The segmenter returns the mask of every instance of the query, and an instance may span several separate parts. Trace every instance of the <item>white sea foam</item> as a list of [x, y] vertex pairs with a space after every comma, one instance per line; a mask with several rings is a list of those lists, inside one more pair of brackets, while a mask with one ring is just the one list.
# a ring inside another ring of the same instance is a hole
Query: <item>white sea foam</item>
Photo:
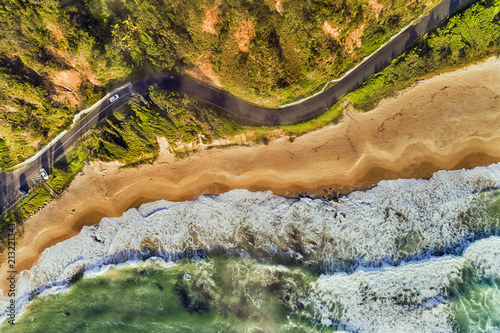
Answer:
[[[152, 260], [157, 259], [153, 257], [146, 261], [138, 260], [132, 260], [125, 262], [117, 264], [110, 264], [102, 266], [98, 266], [91, 269], [85, 271], [83, 277], [86, 278], [93, 278], [105, 275], [109, 272], [109, 270], [125, 268], [134, 268], [146, 264]], [[160, 261], [164, 262], [163, 260]]]
[[[311, 263], [319, 263], [327, 273], [343, 267], [395, 265], [401, 257], [426, 258], [434, 251], [455, 244], [465, 246], [464, 237], [487, 227], [491, 222], [480, 209], [472, 222], [463, 218], [464, 214], [476, 214], [471, 207], [485, 204], [477, 193], [487, 189], [500, 187], [500, 164], [468, 170], [436, 173], [431, 180], [409, 180], [381, 181], [377, 187], [364, 192], [355, 192], [334, 202], [304, 198], [299, 200], [288, 199], [274, 195], [270, 192], [251, 192], [244, 190], [236, 190], [217, 196], [203, 196], [191, 202], [171, 203], [163, 200], [143, 205], [138, 209], [131, 209], [118, 218], [105, 218], [96, 226], [84, 227], [80, 234], [46, 249], [32, 269], [21, 272], [17, 285], [19, 309], [34, 294], [51, 287], [64, 285], [77, 273], [131, 260], [141, 260], [150, 255], [150, 249], [155, 248], [154, 255], [170, 260], [175, 260], [186, 251], [225, 249], [234, 253], [247, 254], [252, 252], [285, 255]], [[430, 307], [428, 311], [440, 311], [444, 305]]]
[[[314, 311], [319, 322], [328, 325], [336, 323], [343, 329], [358, 332], [453, 332], [454, 323], [453, 312], [448, 301], [450, 292], [456, 284], [472, 283], [474, 279], [479, 280], [489, 273], [500, 274], [498, 263], [500, 259], [500, 237], [493, 237], [477, 241], [467, 249], [463, 257], [446, 256], [423, 261], [406, 263], [397, 267], [386, 267], [382, 269], [369, 271], [359, 270], [352, 274], [337, 274], [320, 278], [312, 287], [312, 293], [305, 301]], [[463, 281], [463, 270], [471, 267], [483, 266], [485, 269], [476, 270], [477, 274], [472, 281]]]
[[446, 304], [442, 302], [440, 293], [442, 288], [449, 285], [451, 279], [459, 279], [463, 261], [448, 257], [433, 260], [423, 263], [413, 263], [399, 267], [389, 267], [379, 271], [365, 272], [361, 271], [351, 274], [338, 274], [319, 279], [313, 287], [313, 291], [307, 303], [312, 306], [318, 320], [326, 325], [336, 322], [344, 329], [351, 331], [372, 332], [452, 332], [449, 317], [451, 312]]
[[491, 237], [491, 238], [483, 240], [479, 243], [474, 244], [467, 249], [464, 254], [465, 259], [469, 261], [476, 270], [478, 274], [487, 278], [493, 277], [500, 279], [500, 238], [496, 237]]

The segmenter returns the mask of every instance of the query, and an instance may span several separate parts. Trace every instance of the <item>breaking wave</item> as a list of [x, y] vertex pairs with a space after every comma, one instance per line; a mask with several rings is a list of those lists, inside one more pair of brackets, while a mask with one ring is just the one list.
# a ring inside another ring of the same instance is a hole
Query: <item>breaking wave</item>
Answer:
[[[459, 293], [455, 289], [500, 279], [500, 240], [497, 236], [500, 224], [500, 164], [468, 170], [438, 172], [429, 180], [416, 179], [383, 181], [371, 190], [354, 192], [335, 201], [305, 198], [289, 199], [266, 192], [235, 190], [216, 196], [202, 196], [191, 202], [156, 201], [125, 212], [120, 218], [105, 218], [97, 225], [83, 228], [79, 235], [46, 249], [32, 268], [18, 274], [18, 309], [41, 292], [50, 288], [66, 286], [74, 276], [86, 271], [99, 269], [107, 265], [146, 259], [153, 256], [173, 261], [188, 257], [196, 258], [218, 254], [247, 256], [275, 264], [298, 265], [322, 274], [318, 281], [310, 285], [310, 294], [302, 300], [317, 322], [353, 332], [395, 332], [399, 331], [446, 332], [456, 330]], [[484, 326], [494, 329], [495, 321]], [[495, 281], [492, 288], [499, 292]]]

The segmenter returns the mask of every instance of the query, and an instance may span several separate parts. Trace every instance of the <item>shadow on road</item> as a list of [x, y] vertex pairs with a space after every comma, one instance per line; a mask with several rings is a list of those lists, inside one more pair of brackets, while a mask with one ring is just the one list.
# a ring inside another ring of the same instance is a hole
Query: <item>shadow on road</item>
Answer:
[[8, 204], [7, 199], [8, 195], [7, 180], [7, 174], [1, 174], [0, 177], [0, 213], [1, 215], [5, 211]]
[[102, 103], [96, 108], [96, 112], [98, 112], [97, 121], [98, 122], [99, 122], [106, 118], [107, 112], [101, 112], [101, 110], [102, 110], [110, 105], [109, 101], [107, 100]]
[[405, 40], [404, 48], [398, 52], [400, 53], [405, 49], [407, 48], [414, 42], [419, 38], [418, 34], [414, 26], [413, 26], [409, 28], [408, 29], [409, 35], [406, 41]]
[[[27, 190], [29, 185], [26, 178], [33, 177], [35, 172], [40, 177], [39, 168], [43, 167], [49, 170], [59, 157], [65, 155], [65, 149], [70, 146], [92, 127], [105, 118], [107, 113], [128, 102], [131, 94], [143, 95], [149, 93], [150, 86], [157, 84], [160, 89], [168, 91], [174, 91], [192, 96], [228, 111], [242, 123], [255, 126], [266, 125], [288, 124], [302, 122], [317, 117], [340, 98], [357, 87], [367, 78], [374, 73], [378, 72], [410, 46], [419, 39], [419, 34], [425, 33], [435, 26], [451, 13], [472, 3], [472, 0], [444, 0], [433, 8], [427, 17], [392, 40], [371, 59], [349, 74], [345, 78], [329, 89], [312, 97], [301, 103], [294, 103], [278, 108], [268, 108], [238, 99], [234, 96], [215, 87], [207, 86], [189, 77], [174, 77], [167, 74], [148, 77], [137, 81], [123, 89], [115, 90], [114, 94], [119, 94], [120, 99], [113, 102], [105, 100], [89, 115], [86, 122], [80, 121], [65, 136], [65, 141], [58, 140], [54, 145], [42, 154], [38, 161], [18, 171], [13, 171], [0, 176], [0, 211], [2, 204], [9, 204], [13, 197], [20, 196], [18, 188], [19, 184]], [[22, 172], [17, 183], [18, 172]]]
[[64, 148], [62, 143], [61, 140], [59, 140], [54, 144], [51, 155], [53, 160], [57, 159], [58, 156], [64, 152]]
[[29, 190], [29, 185], [26, 178], [25, 173], [22, 173], [19, 178], [19, 182], [20, 188], [21, 188], [27, 191]]
[[48, 149], [40, 156], [40, 168], [43, 168], [50, 171], [50, 167], [52, 164], [51, 151], [52, 150]]
[[429, 15], [429, 19], [426, 26], [426, 30], [427, 30], [433, 27], [440, 19], [439, 20], [439, 15], [435, 16], [434, 13], [431, 13], [430, 17]]

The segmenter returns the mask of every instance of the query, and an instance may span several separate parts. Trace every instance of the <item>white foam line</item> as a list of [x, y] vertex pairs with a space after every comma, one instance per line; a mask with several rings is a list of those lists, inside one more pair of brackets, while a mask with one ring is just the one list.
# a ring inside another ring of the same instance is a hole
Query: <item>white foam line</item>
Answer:
[[[157, 256], [168, 261], [176, 260], [183, 251], [226, 249], [231, 253], [243, 244], [250, 244], [238, 250], [243, 255], [253, 248], [242, 231], [254, 236], [256, 244], [265, 254], [281, 253], [294, 259], [306, 254], [315, 262], [323, 264], [326, 274], [337, 273], [346, 275], [343, 260], [352, 261], [358, 275], [371, 275], [377, 263], [398, 267], [401, 251], [394, 245], [396, 241], [407, 238], [410, 233], [416, 232], [418, 236], [404, 255], [418, 263], [423, 263], [434, 255], [433, 249], [452, 247], [457, 250], [469, 248], [471, 243], [463, 237], [491, 226], [491, 218], [483, 211], [486, 207], [482, 197], [475, 194], [484, 190], [500, 187], [500, 163], [469, 170], [439, 171], [429, 180], [406, 179], [383, 181], [368, 191], [353, 192], [335, 202], [309, 199], [287, 199], [268, 192], [250, 192], [246, 190], [235, 190], [216, 196], [202, 196], [193, 201], [174, 203], [161, 200], [127, 211], [120, 217], [102, 219], [98, 226], [84, 226], [79, 234], [45, 250], [32, 268], [19, 273], [16, 288], [17, 309], [21, 309], [33, 295], [55, 286], [64, 286], [74, 275], [83, 270], [98, 270], [109, 264], [142, 259], [149, 251], [144, 249], [144, 241], [154, 242]], [[497, 240], [493, 240], [492, 250], [487, 253], [482, 249], [466, 251], [466, 259], [486, 276], [499, 273], [496, 261], [498, 251]], [[337, 245], [306, 246], [300, 254], [288, 248], [290, 227], [299, 229], [302, 239], [320, 245], [324, 239], [335, 239]], [[0, 308], [5, 308], [9, 299], [0, 292]], [[459, 216], [471, 210], [471, 224]], [[0, 309], [0, 322], [6, 313]]]

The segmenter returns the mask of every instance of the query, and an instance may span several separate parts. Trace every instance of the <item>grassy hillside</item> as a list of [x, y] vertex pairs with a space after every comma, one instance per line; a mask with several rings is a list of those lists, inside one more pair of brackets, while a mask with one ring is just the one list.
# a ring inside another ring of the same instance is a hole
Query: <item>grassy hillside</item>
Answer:
[[432, 7], [437, 1], [421, 2], [364, 0], [334, 1], [291, 0], [237, 1], [173, 1], [127, 2], [120, 8], [99, 7], [92, 11], [96, 16], [103, 15], [109, 19], [121, 17], [122, 22], [109, 22], [114, 39], [136, 66], [140, 64], [149, 70], [172, 69], [191, 74], [249, 100], [269, 105], [275, 105], [292, 101], [309, 94], [323, 85], [327, 81], [337, 77], [372, 52], [392, 35], [413, 19]]
[[208, 141], [218, 138], [238, 134], [246, 128], [234, 120], [224, 111], [175, 92], [165, 92], [152, 87], [149, 94], [143, 97], [136, 98], [129, 103], [113, 113], [108, 115], [106, 121], [93, 130], [91, 137], [88, 141], [95, 152], [94, 157], [104, 161], [117, 160], [129, 164], [135, 164], [154, 159], [158, 151], [157, 137], [165, 137], [170, 143], [181, 142], [187, 143], [196, 139], [199, 134], [203, 134], [203, 140]]
[[[269, 127], [255, 128], [243, 127], [223, 112], [197, 100], [174, 93], [163, 92], [152, 89], [151, 93], [143, 98], [138, 98], [128, 105], [108, 116], [106, 121], [93, 130], [90, 136], [73, 150], [52, 169], [52, 177], [48, 184], [57, 192], [63, 191], [82, 168], [85, 161], [95, 158], [106, 160], [119, 160], [130, 165], [146, 162], [154, 159], [159, 149], [154, 136], [165, 136], [169, 142], [181, 141], [188, 142], [201, 133], [208, 140], [239, 133], [248, 130], [256, 132], [256, 139], [266, 143], [266, 135], [278, 129]], [[500, 56], [500, 0], [481, 0], [459, 13], [453, 16], [439, 27], [425, 36], [413, 47], [405, 52], [387, 67], [367, 80], [363, 85], [340, 100], [321, 116], [310, 121], [295, 125], [278, 127], [280, 131], [289, 134], [291, 138], [334, 121], [341, 115], [346, 105], [350, 104], [359, 110], [370, 110], [383, 98], [410, 85], [416, 81], [441, 72], [461, 67], [493, 55]], [[51, 197], [44, 188], [37, 188], [0, 219], [0, 245], [8, 223], [20, 223]], [[9, 148], [4, 141], [0, 140], [0, 154]]]
[[[423, 78], [466, 65], [493, 55], [500, 55], [500, 0], [483, 0], [454, 15], [437, 28], [424, 36], [412, 47], [396, 59], [385, 69], [369, 78], [359, 88], [345, 96], [318, 118], [299, 124], [286, 126], [255, 128], [244, 127], [230, 119], [228, 115], [198, 101], [182, 98], [177, 94], [169, 94], [162, 92], [153, 91], [149, 102], [136, 102], [118, 114], [119, 121], [116, 117], [110, 117], [106, 125], [95, 133], [99, 139], [95, 143], [101, 159], [117, 159], [123, 162], [140, 160], [143, 153], [154, 154], [158, 149], [153, 135], [164, 136], [171, 142], [192, 140], [197, 134], [204, 134], [209, 139], [230, 135], [246, 130], [257, 132], [255, 139], [266, 143], [266, 136], [277, 129], [293, 137], [335, 121], [342, 113], [346, 106], [351, 105], [357, 110], [367, 111], [375, 107], [379, 101]], [[176, 111], [168, 115], [164, 110], [169, 108]], [[151, 128], [148, 124], [155, 124], [155, 128]]]
[[93, 38], [76, 26], [74, 20], [79, 20], [68, 5], [62, 2], [48, 0], [40, 1], [16, 1], [4, 0], [0, 4], [0, 101], [0, 168], [7, 169], [31, 155], [70, 124], [75, 113], [86, 106], [92, 104], [101, 97], [113, 78], [125, 78], [130, 72], [126, 64], [119, 61], [121, 56], [99, 51]]
[[107, 91], [126, 81], [152, 73], [163, 72], [191, 75], [246, 99], [266, 105], [278, 105], [301, 98], [319, 89], [328, 81], [339, 76], [374, 50], [407, 23], [432, 7], [438, 0], [408, 2], [401, 0], [346, 0], [342, 1], [294, 0], [239, 0], [155, 0], [151, 1], [77, 0], [4, 0], [0, 5], [0, 168], [8, 169], [31, 155], [70, 124], [75, 112], [93, 103]]

